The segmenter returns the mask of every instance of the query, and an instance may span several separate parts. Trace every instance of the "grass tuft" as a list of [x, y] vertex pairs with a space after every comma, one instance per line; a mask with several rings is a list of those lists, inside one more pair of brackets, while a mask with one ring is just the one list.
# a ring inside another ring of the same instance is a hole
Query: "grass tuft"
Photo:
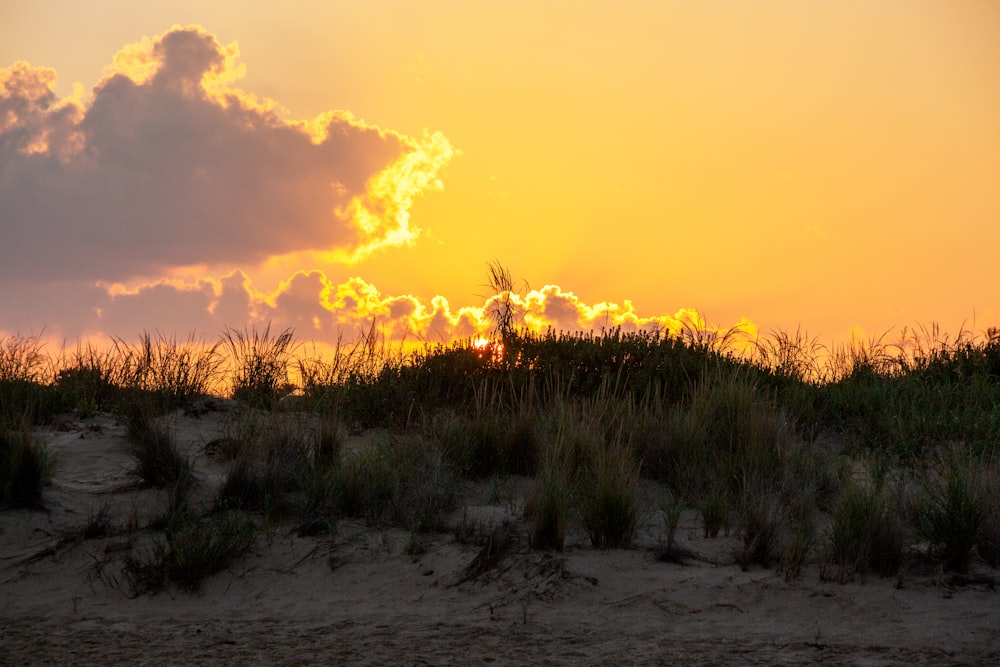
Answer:
[[54, 469], [54, 461], [46, 446], [40, 442], [27, 430], [13, 431], [0, 424], [0, 504], [12, 508], [22, 508], [41, 509], [43, 505], [43, 490], [51, 477]]
[[922, 480], [922, 493], [915, 503], [914, 512], [914, 522], [919, 533], [929, 544], [929, 555], [946, 569], [961, 573], [968, 572], [973, 551], [987, 517], [987, 504], [978, 487], [974, 463], [956, 452], [949, 452], [932, 468], [926, 471]]
[[141, 403], [131, 405], [126, 415], [126, 437], [129, 451], [136, 461], [136, 474], [145, 483], [156, 488], [166, 488], [178, 483], [190, 476], [192, 472], [192, 462], [178, 450], [173, 435], [168, 428], [158, 423], [148, 408]]
[[446, 515], [455, 507], [455, 475], [440, 453], [420, 439], [394, 438], [376, 443], [345, 456], [340, 467], [333, 471], [332, 482], [338, 510], [348, 516], [364, 518], [371, 525], [389, 524], [411, 529], [417, 525], [423, 530], [444, 528]]
[[639, 475], [639, 469], [631, 449], [618, 443], [599, 446], [592, 456], [592, 467], [585, 473], [582, 483], [582, 502], [583, 524], [594, 546], [601, 549], [631, 547], [638, 517], [638, 504], [636, 493]]
[[562, 442], [556, 440], [543, 447], [539, 471], [536, 477], [534, 489], [524, 511], [531, 522], [531, 547], [537, 549], [549, 549], [560, 551], [564, 548], [569, 518], [569, 513], [573, 497], [573, 487], [571, 475], [572, 461]]
[[890, 576], [898, 571], [903, 559], [903, 528], [900, 508], [891, 502], [891, 498], [884, 486], [868, 482], [850, 482], [845, 485], [833, 510], [829, 541], [831, 557], [839, 568], [839, 579], [842, 583], [858, 575], [864, 580], [868, 571], [873, 570], [881, 576]]
[[261, 332], [256, 329], [249, 330], [225, 329], [221, 342], [232, 365], [232, 394], [234, 398], [244, 401], [255, 407], [273, 408], [281, 397], [289, 392], [288, 372], [295, 347], [293, 329], [286, 329], [277, 334], [272, 334], [269, 323]]

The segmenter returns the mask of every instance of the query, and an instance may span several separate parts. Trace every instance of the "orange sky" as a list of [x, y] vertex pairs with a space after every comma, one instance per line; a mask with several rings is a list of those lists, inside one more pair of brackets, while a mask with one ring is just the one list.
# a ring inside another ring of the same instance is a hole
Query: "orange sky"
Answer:
[[[533, 319], [566, 328], [620, 321], [667, 324], [682, 309], [696, 309], [723, 328], [747, 318], [763, 330], [802, 328], [826, 342], [842, 339], [855, 327], [871, 335], [917, 323], [980, 329], [1000, 322], [994, 260], [1000, 241], [1000, 4], [990, 1], [521, 2], [405, 1], [273, 4], [260, 2], [37, 2], [5, 5], [0, 26], [0, 77], [0, 190], [6, 211], [0, 231], [0, 331], [132, 334], [142, 329], [215, 332], [265, 318], [297, 328], [300, 338], [332, 338], [341, 326], [353, 333], [374, 311], [389, 329], [433, 340], [472, 333], [488, 262], [497, 259], [539, 291], [528, 303]], [[203, 27], [181, 48], [157, 47], [173, 25]], [[56, 83], [37, 73], [39, 66], [55, 70]]]

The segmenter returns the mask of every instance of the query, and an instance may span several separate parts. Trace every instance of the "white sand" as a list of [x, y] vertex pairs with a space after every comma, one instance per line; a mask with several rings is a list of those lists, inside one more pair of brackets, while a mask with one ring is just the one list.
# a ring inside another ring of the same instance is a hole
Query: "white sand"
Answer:
[[[175, 589], [131, 599], [120, 584], [122, 536], [88, 540], [51, 549], [67, 531], [79, 528], [103, 504], [120, 523], [134, 509], [142, 523], [164, 510], [163, 491], [129, 489], [131, 460], [125, 452], [123, 430], [110, 419], [101, 417], [42, 432], [59, 459], [55, 480], [45, 493], [47, 512], [10, 510], [0, 513], [0, 664], [712, 664], [1000, 664], [1000, 594], [988, 584], [997, 573], [983, 568], [972, 582], [958, 585], [947, 575], [915, 574], [841, 584], [821, 581], [815, 564], [790, 583], [774, 570], [756, 567], [745, 573], [733, 563], [736, 538], [703, 539], [696, 514], [684, 515], [677, 541], [697, 555], [685, 565], [658, 562], [655, 549], [663, 534], [661, 519], [649, 511], [632, 550], [596, 551], [576, 532], [562, 555], [516, 548], [495, 568], [465, 583], [457, 583], [480, 549], [446, 534], [425, 536], [423, 555], [408, 556], [409, 533], [400, 530], [367, 528], [362, 522], [341, 521], [337, 536], [298, 538], [292, 525], [272, 525], [248, 557], [206, 581], [198, 594]], [[520, 514], [518, 505], [529, 482], [512, 478], [500, 490], [501, 501], [489, 504], [489, 484], [469, 488], [468, 506], [454, 515], [485, 523]], [[233, 426], [234, 412], [172, 418], [179, 442], [194, 453]], [[195, 465], [207, 494], [223, 469], [200, 454]], [[657, 490], [643, 487], [650, 499]]]

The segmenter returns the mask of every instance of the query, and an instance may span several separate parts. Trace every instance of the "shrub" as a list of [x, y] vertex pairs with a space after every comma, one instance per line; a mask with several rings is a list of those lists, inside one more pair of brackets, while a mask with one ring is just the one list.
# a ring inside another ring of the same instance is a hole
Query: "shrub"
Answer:
[[96, 366], [84, 366], [79, 361], [77, 366], [62, 369], [57, 374], [54, 389], [59, 404], [65, 408], [74, 410], [82, 417], [90, 417], [99, 410], [109, 407], [114, 399], [116, 388], [110, 382], [104, 369]]

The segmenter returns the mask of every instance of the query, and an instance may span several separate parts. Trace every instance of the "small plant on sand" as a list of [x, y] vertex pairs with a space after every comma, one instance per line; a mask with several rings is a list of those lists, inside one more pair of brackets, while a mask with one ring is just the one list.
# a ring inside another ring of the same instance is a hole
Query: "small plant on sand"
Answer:
[[146, 553], [127, 557], [122, 572], [130, 593], [135, 596], [159, 592], [170, 582], [174, 582], [184, 589], [197, 592], [205, 578], [226, 568], [234, 560], [246, 553], [256, 541], [256, 528], [253, 522], [236, 512], [227, 512], [194, 520], [181, 526], [164, 540], [156, 539]]
[[785, 524], [780, 532], [778, 560], [787, 582], [799, 577], [803, 567], [816, 546], [818, 518], [821, 509], [828, 510], [831, 506], [833, 496], [841, 486], [827, 453], [819, 448], [802, 443], [790, 443], [787, 448], [780, 484], [779, 492], [785, 515]]
[[338, 508], [344, 515], [364, 518], [371, 525], [390, 524], [410, 528], [417, 524], [426, 529], [436, 529], [444, 526], [444, 517], [455, 505], [455, 479], [452, 471], [439, 452], [419, 439], [396, 438], [389, 441], [377, 442], [345, 456], [340, 466], [333, 473]]
[[671, 491], [667, 490], [660, 509], [660, 514], [663, 520], [665, 530], [658, 556], [658, 560], [681, 564], [688, 551], [678, 548], [676, 544], [676, 536], [683, 513], [687, 508], [687, 504], [676, 494]]
[[903, 554], [903, 536], [899, 509], [891, 504], [889, 495], [884, 487], [875, 483], [849, 482], [845, 486], [833, 509], [829, 541], [832, 559], [839, 567], [839, 579], [842, 584], [857, 573], [863, 580], [870, 569], [882, 576], [892, 575], [899, 569]]
[[731, 505], [728, 488], [717, 480], [710, 488], [702, 500], [699, 508], [702, 515], [704, 538], [716, 538], [724, 528], [727, 535], [730, 525], [730, 513]]
[[311, 457], [300, 470], [297, 485], [300, 490], [296, 512], [304, 520], [299, 529], [300, 536], [304, 534], [334, 534], [336, 529], [336, 517], [339, 511], [341, 483], [340, 474], [342, 458], [342, 433], [338, 425], [332, 420], [324, 419], [319, 429], [313, 434]]
[[505, 404], [497, 387], [485, 382], [473, 390], [473, 403], [470, 411], [453, 414], [449, 411], [429, 421], [431, 436], [439, 442], [448, 461], [465, 477], [483, 478], [498, 474], [533, 475], [537, 467], [539, 443], [538, 421], [531, 409], [521, 401], [513, 408]]
[[792, 523], [786, 535], [781, 543], [779, 556], [780, 568], [784, 575], [786, 581], [791, 581], [800, 577], [802, 570], [814, 546], [816, 534], [816, 526], [810, 518], [806, 520], [797, 520]]
[[255, 432], [247, 436], [223, 481], [218, 493], [217, 507], [225, 509], [241, 509], [245, 511], [287, 514], [294, 514], [302, 503], [302, 491], [306, 483], [310, 480], [317, 448], [325, 445], [315, 442], [316, 434], [310, 434], [297, 422], [282, 415], [274, 415], [269, 419], [260, 422]]
[[966, 455], [948, 451], [935, 467], [925, 473], [921, 486], [921, 494], [913, 510], [914, 522], [918, 532], [930, 545], [929, 555], [946, 569], [961, 573], [967, 573], [972, 554], [986, 517], [986, 503], [977, 487], [975, 469]]
[[312, 457], [312, 462], [315, 467], [323, 469], [331, 469], [336, 468], [340, 465], [343, 446], [344, 434], [339, 424], [333, 420], [326, 417], [321, 423], [313, 438]]
[[220, 510], [239, 510], [251, 512], [260, 512], [273, 506], [274, 499], [278, 491], [273, 482], [264, 472], [262, 464], [249, 454], [234, 460], [218, 488], [216, 506]]
[[531, 548], [562, 550], [564, 546], [573, 492], [570, 459], [562, 444], [557, 440], [543, 447], [541, 464], [535, 481], [535, 487], [525, 509], [531, 523]]
[[504, 422], [495, 410], [478, 410], [470, 416], [456, 415], [435, 425], [435, 437], [440, 443], [447, 458], [464, 477], [481, 478], [503, 472], [505, 468], [503, 445]]
[[521, 405], [514, 413], [506, 429], [505, 447], [507, 464], [507, 471], [513, 474], [530, 476], [535, 474], [537, 470], [540, 445], [540, 438], [536, 417], [527, 406]]
[[584, 473], [581, 483], [583, 523], [594, 546], [602, 549], [627, 547], [631, 545], [638, 517], [638, 502], [635, 494], [640, 472], [630, 448], [619, 443], [597, 444], [597, 450], [591, 456], [592, 466]]
[[190, 494], [193, 487], [193, 478], [185, 477], [169, 488], [167, 509], [161, 520], [153, 523], [150, 527], [163, 529], [163, 538], [155, 537], [145, 552], [131, 553], [126, 557], [122, 570], [124, 580], [132, 596], [160, 592], [172, 581], [188, 591], [197, 591], [205, 578], [226, 568], [234, 560], [246, 553], [256, 541], [257, 529], [253, 521], [241, 513], [233, 511], [217, 512], [206, 515], [199, 514], [190, 503]]
[[768, 567], [774, 554], [779, 527], [782, 522], [783, 509], [776, 493], [764, 482], [758, 478], [748, 474], [743, 477], [741, 482], [739, 512], [739, 526], [743, 545], [737, 556], [737, 560], [743, 570], [747, 570], [753, 562]]
[[129, 451], [136, 461], [136, 474], [145, 483], [156, 488], [166, 488], [191, 474], [192, 466], [190, 460], [179, 451], [170, 430], [157, 422], [149, 408], [142, 402], [137, 402], [128, 408], [126, 414], [126, 437]]
[[51, 477], [54, 465], [53, 460], [47, 448], [28, 431], [13, 431], [0, 424], [0, 507], [7, 506], [14, 508], [41, 508], [43, 504], [43, 489]]
[[256, 527], [251, 520], [234, 511], [204, 518], [184, 526], [169, 538], [165, 553], [160, 553], [168, 578], [187, 590], [197, 591], [203, 579], [224, 569], [235, 559], [247, 552], [254, 544], [256, 537]]
[[418, 521], [409, 528], [409, 539], [405, 549], [405, 553], [410, 556], [416, 561], [418, 557], [426, 553], [427, 547], [423, 538], [426, 528]]

